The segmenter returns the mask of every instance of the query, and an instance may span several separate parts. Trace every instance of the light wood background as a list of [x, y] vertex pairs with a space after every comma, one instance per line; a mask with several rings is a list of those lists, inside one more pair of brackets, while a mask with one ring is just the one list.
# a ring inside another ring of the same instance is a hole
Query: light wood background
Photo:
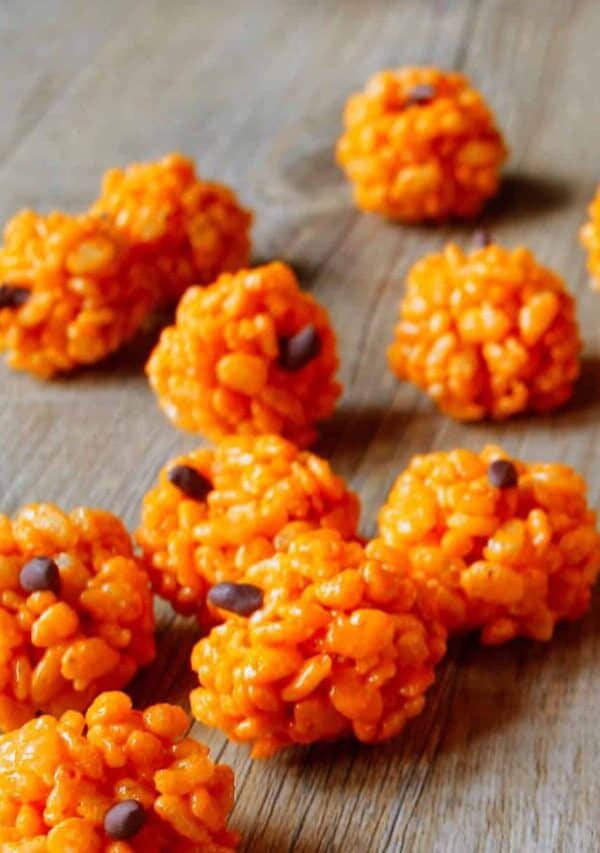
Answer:
[[[328, 305], [340, 338], [345, 396], [318, 447], [361, 493], [364, 505], [363, 530], [367, 535], [394, 476], [415, 452], [500, 441], [514, 455], [572, 463], [588, 477], [592, 503], [600, 505], [600, 295], [590, 293], [577, 233], [600, 175], [599, 82], [600, 3], [596, 0], [403, 0], [217, 0], [1, 0], [0, 13], [0, 213], [4, 219], [20, 207], [81, 209], [89, 204], [104, 168], [180, 150], [196, 157], [202, 174], [230, 182], [256, 211], [255, 260], [280, 257], [294, 264], [303, 284]], [[346, 744], [292, 750], [266, 763], [252, 763], [243, 748], [228, 745], [220, 734], [195, 727], [218, 757], [234, 765], [238, 779], [234, 822], [244, 835], [243, 850], [299, 853], [385, 851], [597, 851], [600, 846], [600, 630], [596, 610], [579, 623], [560, 629], [551, 645], [520, 642], [484, 651], [470, 638], [453, 645], [423, 715], [397, 740], [375, 749]], [[501, 243], [530, 245], [544, 262], [560, 271], [577, 294], [586, 350], [583, 378], [572, 406], [554, 417], [518, 419], [503, 425], [461, 426], [439, 415], [417, 390], [397, 384], [383, 359], [406, 269], [422, 253], [439, 248], [447, 238], [468, 241], [470, 227], [403, 228], [357, 212], [331, 154], [345, 97], [381, 66], [427, 63], [466, 71], [490, 100], [512, 150], [503, 192], [483, 219]], [[174, 430], [159, 413], [141, 370], [151, 340], [147, 337], [103, 367], [50, 385], [0, 369], [0, 475], [2, 511], [11, 512], [28, 500], [54, 500], [67, 508], [82, 502], [111, 509], [135, 527], [141, 497], [166, 459], [198, 442]], [[162, 611], [159, 660], [135, 685], [138, 701], [173, 699], [184, 703], [191, 681], [186, 666], [194, 628]]]

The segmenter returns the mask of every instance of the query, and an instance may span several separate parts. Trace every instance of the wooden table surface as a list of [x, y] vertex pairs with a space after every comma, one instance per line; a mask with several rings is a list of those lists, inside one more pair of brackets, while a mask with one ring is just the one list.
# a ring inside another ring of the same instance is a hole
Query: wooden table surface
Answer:
[[[415, 452], [500, 442], [515, 456], [572, 463], [588, 477], [592, 503], [600, 505], [600, 295], [590, 292], [577, 233], [600, 175], [599, 67], [600, 5], [597, 0], [403, 0], [296, 0], [128, 0], [1, 0], [0, 5], [0, 212], [5, 219], [20, 207], [82, 209], [94, 198], [104, 168], [180, 150], [196, 157], [202, 174], [229, 182], [256, 212], [255, 259], [284, 258], [329, 308], [340, 338], [345, 395], [332, 421], [324, 426], [319, 448], [362, 495], [364, 534], [372, 533], [377, 510], [396, 474]], [[245, 748], [229, 745], [219, 733], [194, 729], [237, 774], [237, 804], [233, 818], [248, 851], [425, 851], [596, 851], [600, 845], [600, 639], [598, 598], [590, 616], [558, 631], [551, 645], [518, 642], [490, 651], [469, 638], [453, 645], [423, 714], [395, 741], [374, 749], [346, 743], [293, 750], [264, 763], [249, 761]], [[510, 246], [525, 242], [564, 276], [577, 295], [586, 350], [583, 377], [572, 406], [553, 417], [521, 418], [503, 425], [460, 425], [440, 415], [414, 387], [399, 385], [385, 367], [385, 353], [406, 271], [415, 259], [451, 238], [467, 241], [471, 227], [406, 228], [356, 212], [332, 156], [344, 99], [381, 67], [414, 63], [465, 70], [489, 99], [512, 150], [502, 193], [483, 218], [498, 240]], [[0, 478], [5, 513], [31, 500], [53, 500], [66, 507], [83, 503], [109, 508], [135, 527], [141, 497], [166, 459], [199, 442], [173, 429], [159, 412], [141, 369], [151, 341], [146, 338], [104, 366], [67, 380], [44, 384], [0, 367]], [[186, 701], [194, 626], [162, 609], [159, 660], [135, 684], [136, 699]]]

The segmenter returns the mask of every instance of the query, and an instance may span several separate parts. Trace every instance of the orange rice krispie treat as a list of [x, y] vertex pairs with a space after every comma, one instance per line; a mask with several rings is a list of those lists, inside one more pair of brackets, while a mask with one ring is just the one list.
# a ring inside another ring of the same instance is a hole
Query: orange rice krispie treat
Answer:
[[8, 352], [8, 362], [12, 368], [27, 370], [44, 378], [101, 360], [132, 338], [150, 312], [155, 308], [158, 297], [157, 275], [127, 244], [119, 233], [108, 223], [91, 215], [71, 216], [56, 211], [44, 217], [28, 209], [16, 215], [6, 226], [0, 256], [0, 349]]
[[67, 514], [51, 504], [31, 504], [21, 509], [13, 520], [0, 515], [0, 731], [15, 728], [41, 711], [57, 715], [68, 709], [84, 709], [101, 690], [124, 687], [139, 669], [154, 658], [154, 619], [148, 575], [134, 557], [130, 537], [120, 521], [110, 513], [80, 507]]
[[231, 433], [257, 434], [272, 433], [282, 434], [300, 446], [309, 445], [315, 438], [315, 423], [330, 415], [342, 388], [334, 379], [338, 363], [335, 337], [327, 312], [312, 296], [301, 291], [292, 270], [283, 263], [275, 262], [264, 266], [223, 275], [209, 288], [189, 288], [178, 306], [176, 324], [164, 330], [146, 368], [152, 386], [166, 415], [181, 428], [217, 439]]
[[592, 277], [593, 285], [596, 290], [600, 290], [600, 187], [589, 207], [590, 221], [585, 224], [581, 229], [580, 234], [581, 242], [588, 252], [588, 258], [587, 260], [589, 273]]
[[551, 639], [556, 622], [579, 618], [588, 607], [591, 589], [600, 568], [600, 538], [595, 527], [595, 513], [587, 506], [585, 481], [571, 469], [563, 464], [530, 463], [509, 459], [499, 447], [488, 446], [479, 454], [464, 449], [416, 456], [405, 471], [399, 476], [379, 517], [381, 539], [369, 544], [369, 554], [386, 559], [394, 548], [419, 586], [419, 602], [431, 618], [439, 619], [450, 631], [480, 629], [483, 643], [498, 644], [520, 635], [540, 640]]
[[337, 531], [326, 529], [299, 534], [274, 556], [249, 568], [241, 584], [217, 584], [208, 595], [213, 605], [223, 607], [229, 618], [198, 643], [192, 654], [192, 667], [198, 674], [200, 686], [191, 693], [192, 712], [201, 723], [222, 729], [233, 741], [252, 743], [254, 757], [266, 757], [285, 746], [353, 736], [368, 744], [394, 737], [423, 708], [425, 691], [434, 680], [434, 665], [445, 653], [445, 631], [438, 623], [424, 623], [416, 606], [416, 587], [401, 565], [366, 557], [361, 544], [343, 540]]
[[570, 396], [579, 373], [581, 345], [575, 313], [575, 303], [560, 277], [538, 263], [533, 254], [525, 248], [508, 250], [494, 244], [483, 246], [467, 253], [451, 243], [442, 252], [427, 255], [414, 265], [408, 275], [406, 293], [400, 304], [400, 318], [388, 355], [391, 370], [401, 379], [407, 379], [424, 389], [445, 413], [460, 420], [471, 421], [484, 418], [503, 419], [522, 411], [545, 412], [562, 405]]
[[186, 736], [190, 719], [180, 707], [157, 703], [143, 711], [132, 710], [131, 700], [121, 692], [105, 692], [96, 699], [85, 715], [70, 710], [57, 719], [48, 715], [27, 723], [20, 729], [0, 737], [0, 850], [28, 853], [229, 853], [237, 848], [238, 834], [227, 829], [227, 818], [233, 804], [233, 774], [230, 766], [213, 764], [206, 747]]
[[290, 442], [278, 436], [234, 436], [226, 439], [214, 449], [201, 449], [168, 463], [160, 474], [159, 482], [144, 498], [141, 527], [137, 532], [137, 539], [144, 552], [150, 576], [157, 593], [170, 601], [183, 614], [195, 613], [203, 623], [214, 621], [215, 614], [206, 610], [206, 595], [209, 588], [216, 583], [238, 580], [250, 565], [271, 556], [277, 545], [304, 528], [325, 527], [336, 529], [345, 537], [355, 537], [359, 513], [359, 501], [341, 478], [335, 475], [325, 460], [307, 451], [300, 451]]
[[458, 73], [446, 73], [434, 68], [417, 67], [378, 72], [369, 80], [364, 91], [352, 95], [346, 105], [344, 116], [345, 131], [337, 144], [337, 159], [353, 184], [356, 204], [362, 209], [409, 222], [473, 216], [479, 212], [485, 201], [497, 193], [501, 167], [507, 155], [507, 150], [489, 109], [480, 93], [473, 89], [465, 76]]
[[250, 251], [250, 230], [252, 215], [240, 205], [234, 193], [227, 186], [199, 179], [193, 161], [179, 154], [171, 154], [156, 162], [134, 164], [124, 169], [110, 169], [104, 176], [101, 195], [92, 208], [92, 212], [107, 214], [118, 228], [122, 229], [130, 241], [145, 249], [148, 257], [160, 272], [165, 302], [176, 302], [190, 284], [209, 284], [222, 272], [236, 270], [247, 265]]

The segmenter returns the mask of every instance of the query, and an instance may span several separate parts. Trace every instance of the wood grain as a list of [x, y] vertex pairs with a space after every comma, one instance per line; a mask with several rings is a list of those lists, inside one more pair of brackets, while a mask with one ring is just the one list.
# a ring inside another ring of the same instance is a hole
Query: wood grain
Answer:
[[[0, 64], [4, 83], [0, 96], [0, 213], [5, 218], [20, 206], [83, 208], [91, 201], [104, 167], [180, 149], [196, 157], [203, 173], [231, 182], [257, 213], [255, 259], [281, 257], [294, 264], [304, 284], [329, 306], [340, 338], [346, 394], [332, 421], [324, 426], [319, 447], [360, 492], [364, 503], [363, 530], [368, 535], [391, 482], [413, 453], [496, 441], [524, 457], [567, 461], [588, 476], [593, 504], [600, 507], [600, 300], [588, 287], [577, 231], [600, 174], [600, 124], [597, 119], [600, 6], [596, 0], [430, 0], [254, 1], [132, 0], [47, 0], [44, 4], [0, 2]], [[424, 714], [397, 741], [372, 750], [350, 743], [293, 750], [267, 763], [250, 763], [245, 751], [197, 725], [195, 732], [236, 768], [238, 799], [233, 821], [243, 834], [245, 851], [358, 851], [491, 851], [596, 851], [600, 845], [600, 755], [596, 706], [600, 692], [598, 604], [586, 619], [560, 630], [550, 646], [520, 642], [490, 652], [468, 639], [455, 644], [443, 665]], [[525, 242], [564, 276], [577, 294], [586, 350], [584, 376], [569, 410], [548, 418], [520, 418], [508, 424], [463, 426], [442, 417], [412, 386], [400, 386], [385, 368], [384, 353], [406, 269], [420, 255], [449, 239], [466, 240], [470, 227], [402, 228], [357, 213], [331, 156], [345, 97], [379, 67], [413, 63], [431, 63], [468, 72], [492, 103], [512, 149], [504, 189], [483, 220], [507, 246]], [[141, 498], [164, 460], [198, 442], [173, 430], [160, 415], [140, 369], [153, 339], [146, 337], [102, 367], [51, 385], [0, 369], [0, 478], [4, 512], [34, 499], [100, 505], [118, 512], [134, 527]], [[185, 701], [191, 681], [187, 660], [196, 629], [160, 607], [160, 655], [155, 665], [135, 682], [136, 699]]]

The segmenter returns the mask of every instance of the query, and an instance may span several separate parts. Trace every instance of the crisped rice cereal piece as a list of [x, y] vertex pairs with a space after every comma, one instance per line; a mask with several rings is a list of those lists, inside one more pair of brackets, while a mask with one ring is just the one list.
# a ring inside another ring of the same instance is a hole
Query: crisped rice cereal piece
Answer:
[[229, 853], [237, 848], [238, 834], [227, 829], [227, 818], [233, 804], [233, 773], [229, 766], [213, 764], [206, 747], [186, 736], [190, 720], [181, 708], [166, 704], [153, 705], [142, 712], [131, 708], [131, 700], [121, 692], [103, 692], [85, 714], [68, 710], [58, 719], [48, 715], [31, 721], [15, 731], [0, 737], [0, 850], [27, 853], [173, 853]]
[[206, 596], [209, 588], [216, 583], [238, 580], [251, 564], [272, 556], [277, 545], [304, 528], [326, 527], [338, 530], [345, 537], [355, 537], [359, 513], [359, 500], [341, 478], [335, 475], [326, 461], [313, 453], [298, 450], [293, 444], [278, 436], [234, 436], [226, 439], [214, 449], [201, 449], [168, 463], [160, 474], [159, 482], [144, 498], [141, 526], [137, 532], [137, 540], [143, 550], [151, 580], [157, 593], [170, 601], [183, 614], [195, 613], [203, 624], [214, 620], [215, 614], [206, 609]]
[[101, 195], [92, 208], [92, 212], [107, 214], [118, 228], [122, 229], [130, 241], [145, 250], [147, 257], [160, 272], [164, 302], [176, 302], [190, 284], [209, 284], [222, 272], [233, 271], [247, 265], [249, 258], [252, 215], [240, 205], [234, 193], [226, 186], [201, 179], [197, 176], [193, 161], [179, 154], [171, 154], [156, 162], [134, 164], [124, 169], [111, 169], [104, 176]]
[[154, 625], [151, 590], [147, 574], [134, 556], [129, 535], [119, 520], [109, 513], [80, 507], [67, 514], [51, 504], [31, 504], [21, 509], [13, 520], [0, 515], [0, 731], [16, 728], [40, 711], [58, 715], [68, 709], [82, 710], [103, 690], [123, 687], [155, 654], [153, 633]]
[[[249, 567], [243, 581], [262, 592], [263, 604], [248, 617], [229, 612], [227, 621], [198, 642], [192, 654], [192, 667], [198, 674], [200, 686], [191, 693], [192, 712], [201, 723], [222, 729], [233, 741], [252, 743], [254, 757], [266, 757], [286, 746], [354, 736], [362, 742], [372, 743], [392, 738], [423, 708], [425, 691], [434, 680], [434, 665], [445, 653], [445, 630], [435, 622], [424, 622], [416, 606], [416, 587], [401, 566], [366, 557], [361, 544], [343, 540], [337, 531], [326, 529], [299, 534], [274, 556]], [[227, 609], [232, 611], [235, 588]]]
[[330, 415], [342, 387], [333, 379], [338, 363], [335, 337], [327, 312], [312, 296], [301, 291], [292, 270], [283, 263], [275, 262], [261, 267], [223, 275], [209, 288], [189, 288], [178, 306], [176, 324], [164, 330], [146, 368], [150, 382], [166, 415], [181, 428], [217, 439], [231, 433], [256, 434], [275, 433], [283, 435], [302, 447], [310, 444], [316, 436], [315, 423]]
[[575, 302], [559, 276], [539, 264], [533, 254], [525, 248], [508, 250], [496, 245], [483, 246], [467, 253], [451, 243], [440, 253], [427, 255], [415, 264], [408, 274], [406, 293], [400, 304], [400, 318], [388, 355], [391, 370], [401, 379], [407, 379], [426, 391], [444, 413], [460, 420], [503, 419], [523, 411], [546, 412], [556, 408], [569, 399], [580, 370], [581, 343], [575, 313]]
[[355, 203], [362, 209], [409, 222], [474, 216], [498, 189], [501, 167], [507, 156], [507, 150], [489, 109], [480, 93], [473, 89], [465, 76], [458, 73], [446, 73], [434, 68], [416, 68], [380, 71], [369, 80], [364, 91], [350, 96], [344, 114], [345, 130], [337, 145], [337, 159], [353, 184]]
[[385, 559], [395, 549], [420, 589], [418, 601], [431, 618], [439, 619], [451, 632], [478, 629], [485, 644], [499, 644], [520, 635], [540, 640], [550, 640], [557, 621], [577, 619], [586, 611], [600, 564], [600, 538], [595, 527], [595, 514], [587, 505], [585, 481], [570, 468], [563, 464], [530, 463], [509, 458], [499, 447], [489, 446], [480, 453], [458, 450], [416, 456], [395, 483], [379, 516], [380, 539], [369, 544], [368, 554]]
[[580, 238], [583, 245], [588, 251], [587, 263], [589, 272], [592, 278], [592, 284], [595, 290], [600, 290], [600, 187], [589, 207], [589, 211], [590, 221], [583, 225], [580, 232]]
[[157, 273], [139, 257], [110, 223], [92, 215], [72, 216], [57, 211], [45, 216], [26, 210], [16, 215], [6, 226], [0, 258], [0, 351], [7, 351], [9, 366], [48, 378], [101, 360], [132, 338], [156, 305], [159, 297]]

